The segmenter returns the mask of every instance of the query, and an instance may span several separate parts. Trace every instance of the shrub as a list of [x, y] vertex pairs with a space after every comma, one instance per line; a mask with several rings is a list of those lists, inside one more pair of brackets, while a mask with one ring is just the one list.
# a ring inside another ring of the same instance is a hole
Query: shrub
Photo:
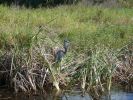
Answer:
[[0, 3], [3, 4], [11, 5], [12, 4], [23, 6], [23, 5], [27, 7], [33, 7], [36, 8], [34, 7], [45, 6], [53, 6], [63, 4], [72, 4], [80, 0], [0, 0]]

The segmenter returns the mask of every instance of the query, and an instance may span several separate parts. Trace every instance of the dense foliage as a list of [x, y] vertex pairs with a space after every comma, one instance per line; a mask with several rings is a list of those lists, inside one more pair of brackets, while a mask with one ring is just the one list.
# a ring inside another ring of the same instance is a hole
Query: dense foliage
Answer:
[[78, 0], [0, 0], [0, 4], [1, 3], [9, 5], [13, 4], [22, 6], [23, 5], [27, 7], [31, 7], [29, 6], [33, 7], [46, 6], [50, 5], [55, 6], [53, 5], [67, 4], [72, 4]]
[[133, 0], [0, 0], [0, 4], [13, 5], [31, 7], [35, 7], [33, 8], [44, 6], [54, 6], [64, 4], [72, 4], [76, 3], [80, 1], [85, 2], [85, 4], [89, 4], [90, 6], [90, 4], [95, 5], [103, 4], [105, 3], [107, 5], [111, 5], [115, 6], [117, 5], [127, 7], [133, 7]]

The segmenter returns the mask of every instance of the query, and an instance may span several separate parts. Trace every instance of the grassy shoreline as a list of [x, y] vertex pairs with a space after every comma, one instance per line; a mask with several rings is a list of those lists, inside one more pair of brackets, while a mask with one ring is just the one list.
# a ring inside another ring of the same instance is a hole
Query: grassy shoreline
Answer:
[[[42, 89], [48, 85], [53, 83], [57, 90], [60, 90], [60, 86], [65, 86], [79, 84], [82, 89], [86, 89], [93, 92], [98, 95], [97, 90], [104, 91], [106, 89], [110, 90], [113, 80], [120, 81], [120, 83], [126, 80], [128, 84], [133, 79], [131, 70], [132, 62], [133, 44], [131, 43], [133, 38], [133, 9], [123, 8], [112, 8], [90, 7], [84, 7], [80, 5], [76, 6], [74, 5], [72, 6], [61, 6], [53, 8], [48, 8], [28, 9], [24, 8], [10, 7], [0, 6], [0, 57], [0, 71], [1, 71], [0, 77], [10, 78], [10, 82], [16, 91], [28, 91]], [[64, 58], [60, 65], [56, 65], [53, 60], [54, 56], [50, 51], [55, 47], [62, 47], [62, 45], [64, 38], [68, 38], [70, 41], [70, 46], [69, 50], [67, 54]], [[61, 73], [54, 67], [61, 67]], [[1, 72], [5, 70], [7, 76]], [[129, 64], [125, 65], [127, 59]], [[103, 84], [107, 84], [105, 88], [104, 88]], [[127, 77], [129, 79], [123, 79]]]

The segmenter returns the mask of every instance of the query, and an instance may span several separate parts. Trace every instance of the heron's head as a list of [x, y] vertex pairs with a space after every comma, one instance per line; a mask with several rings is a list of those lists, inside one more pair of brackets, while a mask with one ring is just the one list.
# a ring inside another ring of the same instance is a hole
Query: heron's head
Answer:
[[64, 48], [68, 49], [67, 48], [69, 47], [70, 43], [66, 38], [64, 41]]

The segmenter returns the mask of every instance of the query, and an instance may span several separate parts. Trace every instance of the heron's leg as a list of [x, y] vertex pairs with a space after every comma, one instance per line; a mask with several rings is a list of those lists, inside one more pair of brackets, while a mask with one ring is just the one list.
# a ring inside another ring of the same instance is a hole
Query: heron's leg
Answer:
[[57, 70], [59, 74], [61, 71], [61, 61], [58, 65], [58, 69]]
[[60, 73], [61, 63], [59, 62], [55, 64], [55, 67], [56, 73]]
[[61, 72], [62, 60], [59, 65], [59, 72]]

